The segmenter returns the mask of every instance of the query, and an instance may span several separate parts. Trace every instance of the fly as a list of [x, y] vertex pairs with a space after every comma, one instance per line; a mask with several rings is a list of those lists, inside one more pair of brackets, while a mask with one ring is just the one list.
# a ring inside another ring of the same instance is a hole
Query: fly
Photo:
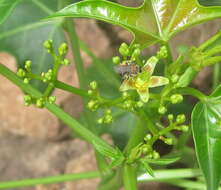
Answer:
[[127, 79], [129, 77], [133, 77], [137, 75], [141, 70], [140, 66], [138, 66], [135, 62], [131, 62], [127, 61], [128, 62], [124, 62], [119, 65], [114, 67], [114, 69], [123, 79]]

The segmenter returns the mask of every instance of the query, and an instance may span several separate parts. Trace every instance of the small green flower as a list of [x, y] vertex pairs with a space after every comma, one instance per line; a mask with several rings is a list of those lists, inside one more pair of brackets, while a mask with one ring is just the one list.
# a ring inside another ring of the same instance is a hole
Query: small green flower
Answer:
[[120, 88], [120, 91], [135, 90], [137, 91], [140, 96], [140, 99], [144, 102], [148, 102], [149, 98], [149, 88], [157, 87], [160, 86], [165, 85], [169, 83], [169, 81], [167, 78], [160, 76], [152, 76], [154, 70], [156, 65], [159, 60], [157, 57], [154, 56], [149, 59], [148, 59], [146, 63], [143, 67], [141, 72], [136, 75], [135, 77], [124, 80]]

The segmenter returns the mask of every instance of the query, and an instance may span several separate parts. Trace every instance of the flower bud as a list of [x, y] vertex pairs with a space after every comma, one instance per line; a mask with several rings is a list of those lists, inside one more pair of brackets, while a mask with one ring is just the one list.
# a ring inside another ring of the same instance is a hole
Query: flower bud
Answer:
[[108, 124], [113, 122], [113, 118], [112, 115], [108, 114], [106, 115], [105, 115], [104, 119], [104, 123]]
[[170, 99], [171, 103], [173, 104], [177, 104], [182, 102], [183, 100], [183, 96], [180, 94], [175, 94], [171, 96]]
[[116, 56], [112, 58], [113, 63], [116, 64], [120, 64], [120, 57], [118, 56]]
[[46, 40], [43, 44], [43, 46], [49, 51], [47, 52], [51, 52], [53, 47], [53, 45], [52, 47], [53, 41], [51, 40]]
[[68, 66], [70, 63], [71, 62], [67, 59], [64, 59], [61, 64], [66, 65], [64, 66]]
[[88, 102], [88, 108], [92, 111], [96, 111], [98, 108], [98, 104], [97, 100], [92, 100]]
[[175, 75], [172, 75], [171, 80], [172, 83], [177, 83], [179, 79], [179, 76], [177, 74], [173, 74]]
[[168, 120], [171, 122], [172, 122], [174, 118], [173, 114], [169, 114], [168, 116]]
[[96, 90], [97, 88], [97, 82], [96, 81], [92, 81], [91, 83], [90, 81], [90, 86], [92, 90]]
[[44, 98], [39, 98], [41, 99], [37, 99], [36, 104], [37, 107], [39, 108], [43, 108], [45, 103], [43, 99]]
[[92, 95], [93, 93], [93, 91], [92, 90], [88, 90], [88, 95]]
[[123, 56], [128, 56], [129, 54], [129, 48], [127, 44], [126, 43], [122, 43], [119, 49], [120, 54]]
[[127, 92], [123, 92], [122, 95], [123, 99], [127, 99], [129, 97], [129, 93]]
[[183, 125], [179, 127], [183, 132], [188, 132], [189, 128], [187, 125]]
[[25, 95], [24, 98], [25, 106], [29, 106], [32, 102], [32, 99], [30, 95]]
[[100, 124], [104, 123], [103, 118], [99, 118], [97, 121], [99, 125]]
[[28, 60], [25, 62], [25, 69], [28, 71], [31, 69], [32, 61]]
[[160, 154], [158, 152], [154, 151], [153, 150], [152, 157], [153, 155], [153, 159], [159, 159], [160, 158]]
[[164, 143], [166, 143], [168, 145], [172, 145], [173, 143], [173, 139], [171, 138], [166, 138], [164, 139]]
[[67, 53], [68, 49], [68, 45], [66, 43], [62, 43], [59, 48], [58, 50], [60, 55], [63, 56]]
[[168, 54], [168, 52], [166, 46], [162, 46], [158, 52], [157, 51], [157, 56], [159, 59], [163, 58], [161, 59], [167, 58]]
[[50, 96], [48, 100], [49, 103], [51, 104], [55, 103], [56, 99], [56, 97], [54, 96]]
[[151, 140], [152, 136], [151, 134], [147, 134], [144, 138], [145, 141], [147, 141]]
[[22, 69], [20, 68], [17, 72], [17, 74], [18, 76], [23, 78], [24, 76], [25, 78], [26, 72]]
[[184, 123], [186, 120], [186, 118], [184, 114], [181, 114], [177, 116], [176, 121], [178, 124]]
[[23, 82], [26, 84], [28, 84], [30, 80], [29, 78], [24, 78]]
[[160, 106], [158, 109], [158, 113], [163, 115], [164, 114], [167, 112], [167, 108], [163, 106]]
[[139, 101], [136, 103], [136, 107], [140, 108], [144, 106], [144, 103], [141, 101]]
[[140, 56], [141, 52], [141, 50], [137, 48], [136, 48], [133, 53], [132, 56], [132, 58], [136, 59], [136, 58]]

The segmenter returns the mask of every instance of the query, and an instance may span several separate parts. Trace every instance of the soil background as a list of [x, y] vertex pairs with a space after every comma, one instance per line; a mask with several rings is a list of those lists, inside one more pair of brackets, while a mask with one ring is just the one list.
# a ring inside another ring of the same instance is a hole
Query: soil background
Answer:
[[[96, 170], [96, 164], [91, 146], [80, 140], [70, 138], [70, 133], [69, 129], [52, 115], [45, 110], [38, 109], [31, 107], [25, 107], [23, 104], [23, 95], [21, 91], [10, 82], [0, 75], [0, 181], [13, 180], [57, 175], [67, 173], [73, 173]], [[81, 39], [85, 41], [96, 55], [101, 58], [113, 56], [119, 44], [123, 41], [129, 42], [131, 39], [131, 35], [122, 29], [93, 20], [83, 19], [79, 20], [75, 20], [78, 34]], [[199, 44], [205, 40], [219, 29], [221, 25], [220, 19], [206, 24], [195, 27], [192, 29], [184, 32], [175, 37], [172, 42], [172, 46], [175, 47], [179, 44], [188, 44], [195, 45]], [[76, 182], [69, 182], [61, 184], [51, 185], [39, 185], [35, 187], [23, 188], [19, 189], [24, 190], [95, 190], [99, 180], [83, 180]], [[66, 111], [77, 118], [82, 110], [82, 100], [77, 96], [56, 90], [54, 93], [58, 100], [57, 103]], [[197, 78], [194, 82], [195, 87], [199, 88], [207, 93], [210, 87], [211, 69], [207, 68], [199, 74]], [[73, 61], [70, 67], [63, 67], [59, 75], [59, 79], [72, 85], [78, 86], [78, 84]], [[151, 189], [152, 190], [176, 190], [177, 188], [157, 183], [150, 183], [140, 186], [141, 190]], [[4, 52], [0, 52], [0, 62], [6, 65], [15, 71], [16, 67], [15, 59]], [[91, 59], [82, 52], [82, 56], [86, 67], [90, 66]], [[155, 52], [157, 47], [154, 46], [147, 50], [147, 54]], [[72, 60], [72, 54], [67, 55]], [[125, 0], [120, 2], [124, 4]]]

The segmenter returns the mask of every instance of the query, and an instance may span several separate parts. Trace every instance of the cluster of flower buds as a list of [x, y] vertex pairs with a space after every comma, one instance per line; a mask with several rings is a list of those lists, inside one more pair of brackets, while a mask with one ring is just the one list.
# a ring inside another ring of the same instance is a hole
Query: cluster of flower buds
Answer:
[[173, 126], [174, 131], [175, 130], [184, 131], [182, 132], [186, 132], [190, 129], [189, 128], [188, 126], [184, 124], [186, 120], [186, 118], [184, 114], [181, 114], [177, 115], [176, 119], [175, 119], [173, 114], [169, 114], [168, 117], [168, 119], [170, 124], [168, 125]]
[[132, 112], [136, 110], [137, 109], [141, 108], [145, 105], [144, 104], [142, 101], [138, 100], [139, 101], [133, 100], [133, 99], [131, 95], [127, 92], [123, 92], [122, 95], [123, 102], [121, 104], [122, 108], [123, 108], [129, 111], [133, 111]]
[[111, 109], [106, 109], [105, 112], [104, 116], [98, 119], [98, 121], [96, 121], [100, 124], [104, 124], [102, 123], [106, 124], [109, 124], [113, 122], [113, 118]]
[[44, 108], [44, 107], [47, 101], [48, 102], [51, 104], [55, 103], [56, 99], [56, 97], [55, 96], [51, 96], [47, 97], [36, 98], [30, 95], [24, 95], [24, 101], [26, 106], [29, 106], [33, 104], [37, 106], [36, 107], [40, 108]]
[[173, 94], [170, 98], [170, 102], [173, 104], [178, 104], [182, 102], [183, 100], [183, 96], [180, 94]]
[[26, 61], [23, 68], [18, 69], [17, 74], [17, 75], [23, 79], [24, 83], [28, 84], [30, 80], [34, 79], [43, 81], [44, 83], [48, 83], [48, 86], [43, 97], [39, 98], [32, 97], [29, 95], [25, 95], [24, 97], [25, 105], [29, 105], [33, 104], [40, 108], [43, 108], [46, 102], [53, 103], [55, 102], [56, 98], [53, 96], [49, 96], [53, 90], [54, 88], [54, 81], [56, 80], [58, 72], [60, 65], [67, 65], [69, 64], [69, 60], [65, 58], [65, 54], [66, 55], [68, 50], [68, 46], [66, 43], [62, 43], [59, 47], [58, 49], [58, 53], [56, 54], [53, 47], [53, 42], [52, 40], [48, 40], [43, 43], [43, 45], [47, 51], [49, 53], [53, 56], [54, 60], [54, 67], [46, 72], [42, 72], [41, 75], [39, 75], [32, 73], [32, 68], [31, 70], [32, 63], [30, 60]]
[[157, 58], [160, 59], [164, 59], [168, 57], [168, 52], [166, 46], [162, 46], [158, 52], [157, 53]]
[[25, 84], [28, 84], [32, 78], [31, 77], [31, 70], [32, 62], [29, 60], [27, 60], [24, 65], [24, 70], [23, 68], [19, 68], [17, 72], [17, 75], [22, 78]]

